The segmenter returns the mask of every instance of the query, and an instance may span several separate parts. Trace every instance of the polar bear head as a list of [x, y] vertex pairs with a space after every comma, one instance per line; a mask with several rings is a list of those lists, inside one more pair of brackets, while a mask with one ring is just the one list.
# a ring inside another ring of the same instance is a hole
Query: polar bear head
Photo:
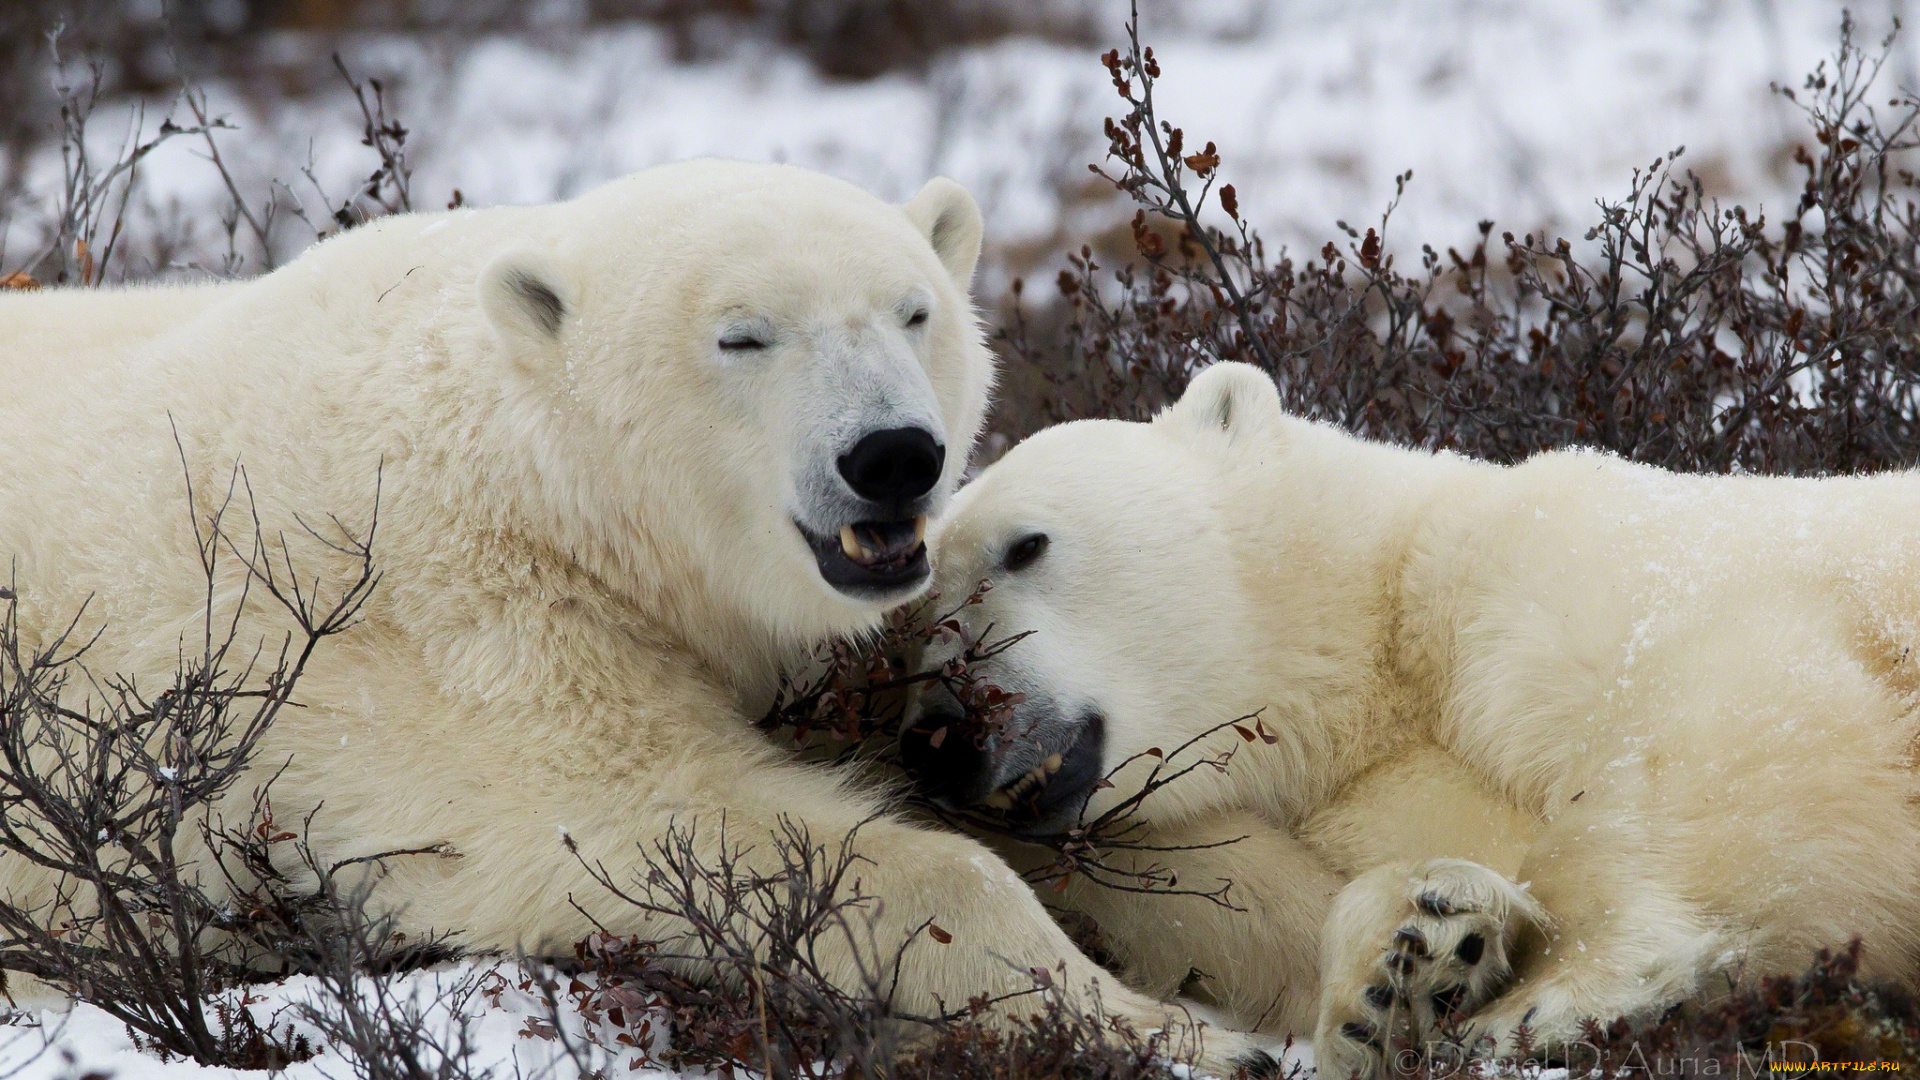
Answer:
[[994, 369], [967, 292], [983, 233], [973, 200], [951, 180], [934, 179], [904, 206], [890, 205], [847, 183], [794, 167], [696, 160], [649, 170], [555, 207], [532, 211], [480, 274], [480, 302], [506, 358], [508, 415], [530, 435], [549, 511], [577, 557], [695, 636], [721, 628], [695, 647], [719, 654], [808, 641], [869, 626], [886, 608], [920, 592], [929, 576], [923, 530], [956, 486], [983, 415]]
[[[1250, 587], [1234, 475], [1270, 466], [1294, 420], [1284, 416], [1273, 382], [1249, 365], [1219, 364], [1197, 377], [1180, 401], [1150, 423], [1079, 421], [1045, 430], [1019, 445], [962, 490], [934, 534], [943, 609], [988, 581], [989, 591], [955, 614], [966, 639], [989, 646], [1025, 633], [988, 663], [990, 682], [1024, 697], [1002, 730], [960, 738], [961, 708], [951, 693], [937, 682], [912, 701], [900, 740], [903, 760], [927, 793], [954, 809], [988, 803], [1035, 832], [1055, 831], [1136, 791], [1116, 776], [1110, 788], [1100, 780], [1132, 757], [1144, 767], [1221, 724], [1271, 703], [1263, 654], [1273, 637], [1263, 616], [1269, 600]], [[966, 645], [955, 638], [930, 648], [922, 669], [933, 670], [957, 657]], [[1208, 784], [1164, 788], [1160, 810], [1177, 810]], [[1222, 747], [1194, 746], [1181, 762]], [[1217, 733], [1226, 745], [1239, 741], [1230, 730]]]

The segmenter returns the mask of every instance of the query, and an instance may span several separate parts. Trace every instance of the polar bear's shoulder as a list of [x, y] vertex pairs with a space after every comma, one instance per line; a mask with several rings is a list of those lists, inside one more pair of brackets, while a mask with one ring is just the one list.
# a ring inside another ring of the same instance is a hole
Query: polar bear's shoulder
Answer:
[[192, 318], [233, 288], [233, 282], [207, 281], [116, 287], [63, 287], [26, 290], [0, 290], [0, 348], [10, 357], [37, 343], [41, 336], [56, 333], [65, 339], [111, 340], [123, 335], [145, 335]]

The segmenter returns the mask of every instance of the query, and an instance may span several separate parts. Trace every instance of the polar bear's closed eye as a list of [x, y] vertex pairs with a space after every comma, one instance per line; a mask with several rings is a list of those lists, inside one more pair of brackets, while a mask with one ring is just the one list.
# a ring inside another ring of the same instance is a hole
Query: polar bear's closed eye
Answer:
[[771, 328], [764, 320], [739, 320], [730, 322], [722, 329], [716, 345], [722, 353], [751, 353], [764, 351], [772, 346], [775, 337]]
[[967, 291], [981, 243], [979, 208], [959, 185], [936, 178], [904, 205], [887, 206], [835, 182], [782, 175], [777, 186], [733, 182], [722, 167], [688, 166], [673, 187], [661, 185], [648, 215], [608, 214], [592, 229], [548, 229], [528, 223], [480, 274], [478, 301], [501, 347], [508, 409], [554, 485], [554, 517], [582, 521], [581, 545], [641, 543], [646, 553], [621, 559], [635, 574], [692, 560], [741, 619], [777, 618], [783, 640], [814, 640], [876, 621], [888, 607], [917, 595], [931, 577], [924, 531], [958, 484], [992, 373]]

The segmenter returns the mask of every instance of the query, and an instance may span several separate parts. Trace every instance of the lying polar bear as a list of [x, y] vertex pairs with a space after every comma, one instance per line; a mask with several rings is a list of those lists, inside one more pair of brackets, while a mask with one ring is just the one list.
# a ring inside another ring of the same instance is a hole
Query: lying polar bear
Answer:
[[1115, 763], [1257, 711], [1275, 743], [1219, 732], [1195, 753], [1237, 749], [1224, 773], [1203, 769], [1152, 796], [1141, 808], [1161, 843], [1243, 842], [1155, 856], [1195, 890], [1229, 878], [1237, 913], [1194, 897], [1152, 898], [1082, 885], [1068, 899], [1094, 916], [1139, 985], [1166, 993], [1181, 985], [1271, 1029], [1313, 1030], [1323, 1075], [1379, 1074], [1388, 1038], [1428, 1038], [1447, 1014], [1504, 1047], [1523, 1023], [1545, 1044], [1578, 1038], [1583, 1019], [1649, 1013], [1728, 977], [1803, 971], [1816, 949], [1863, 937], [1868, 973], [1907, 980], [1920, 973], [1920, 480], [1910, 474], [1820, 480], [1682, 477], [1591, 452], [1549, 452], [1513, 468], [1377, 445], [1283, 414], [1274, 385], [1257, 368], [1219, 363], [1151, 424], [1081, 421], [1038, 433], [966, 487], [936, 534], [939, 586], [962, 595], [983, 577], [995, 587], [960, 617], [969, 634], [1035, 632], [998, 658], [993, 681], [1026, 697], [1009, 726], [984, 745], [926, 735], [955, 722], [955, 702], [936, 691], [915, 703], [902, 751], [933, 794], [953, 806], [1003, 805], [1030, 829], [1052, 829], [1135, 791], [1147, 758], [1095, 791]]
[[[946, 504], [980, 425], [994, 371], [966, 291], [982, 241], [978, 208], [957, 184], [936, 179], [902, 207], [799, 168], [706, 160], [649, 170], [559, 205], [398, 216], [352, 230], [258, 281], [186, 288], [0, 295], [0, 567], [12, 566], [26, 646], [44, 643], [87, 605], [76, 641], [102, 629], [89, 666], [166, 686], [183, 639], [199, 638], [205, 595], [194, 539], [241, 465], [269, 538], [336, 515], [363, 532], [381, 479], [376, 562], [382, 578], [359, 628], [322, 649], [258, 755], [283, 821], [324, 803], [311, 837], [324, 863], [437, 844], [458, 858], [398, 858], [375, 894], [412, 931], [456, 931], [466, 947], [562, 949], [594, 928], [576, 902], [613, 930], [664, 938], [684, 929], [611, 900], [561, 840], [626, 881], [640, 849], [687, 825], [710, 855], [723, 837], [767, 855], [771, 830], [790, 817], [830, 845], [854, 828], [881, 951], [933, 919], [952, 940], [917, 939], [899, 968], [898, 1006], [921, 1015], [1032, 985], [1027, 969], [1065, 965], [1061, 984], [1143, 1027], [1164, 1027], [1180, 1014], [1118, 983], [1079, 954], [1013, 872], [976, 842], [886, 815], [880, 797], [772, 747], [749, 723], [770, 705], [781, 669], [827, 637], [861, 632], [926, 586], [925, 520]], [[52, 884], [17, 859], [0, 861], [0, 887], [18, 904], [44, 901]], [[288, 628], [270, 603], [254, 602], [240, 637], [276, 639]], [[295, 546], [302, 576], [352, 580], [319, 545]], [[1222, 1068], [1249, 1044], [1224, 1031], [1208, 1038], [1209, 1062]], [[219, 592], [223, 620], [244, 576], [231, 559]], [[856, 960], [843, 948], [826, 962], [857, 990]]]

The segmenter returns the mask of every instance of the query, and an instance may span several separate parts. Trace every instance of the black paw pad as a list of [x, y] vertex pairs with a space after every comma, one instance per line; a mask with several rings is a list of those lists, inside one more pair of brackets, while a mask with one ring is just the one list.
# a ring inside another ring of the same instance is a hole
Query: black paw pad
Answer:
[[1405, 951], [1415, 956], [1424, 957], [1428, 955], [1429, 951], [1428, 945], [1424, 936], [1417, 928], [1409, 926], [1400, 928], [1394, 935], [1394, 943]]
[[1264, 1051], [1255, 1050], [1239, 1058], [1234, 1061], [1235, 1077], [1247, 1080], [1275, 1080], [1280, 1076], [1282, 1069], [1281, 1062], [1274, 1056]]
[[1462, 984], [1434, 991], [1431, 996], [1431, 1003], [1436, 1014], [1443, 1017], [1450, 1016], [1458, 1010], [1465, 996], [1467, 988]]
[[1445, 917], [1455, 914], [1458, 909], [1453, 903], [1446, 898], [1434, 892], [1423, 892], [1417, 898], [1415, 902], [1419, 909], [1427, 914], [1438, 917]]
[[1387, 962], [1389, 969], [1403, 975], [1409, 974], [1417, 967], [1418, 959], [1411, 954], [1398, 952], [1388, 955]]
[[1364, 995], [1367, 1002], [1372, 1006], [1379, 1009], [1389, 1008], [1393, 1002], [1394, 992], [1390, 986], [1382, 984], [1375, 984], [1365, 988]]
[[1467, 935], [1459, 942], [1454, 951], [1457, 958], [1468, 965], [1477, 964], [1483, 956], [1485, 949], [1485, 940], [1482, 934], [1475, 932]]
[[1372, 1025], [1357, 1021], [1352, 1021], [1341, 1025], [1341, 1034], [1349, 1040], [1371, 1046], [1377, 1045], [1376, 1030]]

